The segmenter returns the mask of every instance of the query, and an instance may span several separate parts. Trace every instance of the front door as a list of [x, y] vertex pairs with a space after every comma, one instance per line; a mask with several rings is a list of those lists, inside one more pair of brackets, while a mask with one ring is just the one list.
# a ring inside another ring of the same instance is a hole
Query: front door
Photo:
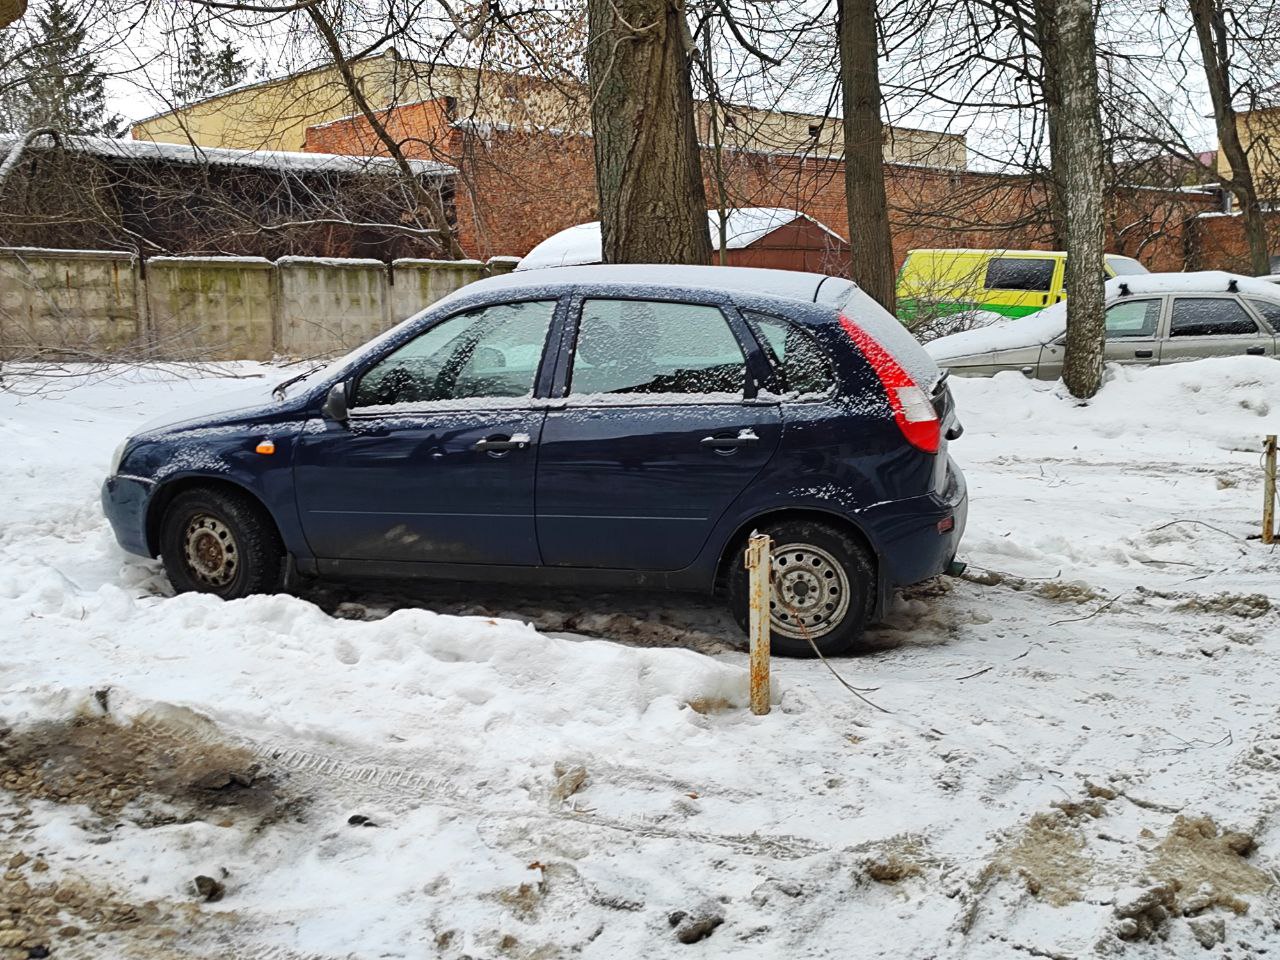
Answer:
[[304, 430], [295, 469], [295, 484], [300, 516], [308, 542], [318, 559], [531, 565], [539, 563], [533, 508], [536, 453], [545, 413], [533, 403], [533, 392], [556, 306], [555, 300], [494, 305], [447, 318], [373, 365], [350, 385], [350, 420], [346, 425], [318, 418]]
[[537, 531], [545, 564], [620, 569], [677, 570], [694, 562], [717, 521], [772, 456], [782, 431], [778, 407], [746, 401], [747, 367], [744, 345], [752, 341], [741, 321], [710, 305], [650, 301], [589, 299], [582, 304], [564, 408], [548, 411], [539, 450]]
[[[1132, 364], [1154, 364], [1159, 362], [1160, 352], [1159, 328], [1163, 301], [1161, 297], [1121, 299], [1108, 306], [1105, 315], [1105, 331], [1104, 358], [1107, 363]], [[1038, 376], [1042, 379], [1057, 379], [1063, 373], [1064, 337], [1042, 347]]]

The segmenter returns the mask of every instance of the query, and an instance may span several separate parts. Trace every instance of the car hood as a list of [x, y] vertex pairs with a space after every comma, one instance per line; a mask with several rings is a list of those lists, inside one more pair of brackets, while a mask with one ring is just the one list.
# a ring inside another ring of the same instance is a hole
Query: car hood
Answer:
[[1033, 314], [1018, 318], [1005, 320], [988, 326], [939, 338], [924, 345], [926, 350], [938, 363], [967, 357], [988, 355], [1000, 351], [1037, 346], [1051, 341], [1062, 335], [1066, 328], [1066, 303], [1062, 302]]
[[287, 405], [274, 398], [272, 392], [278, 381], [274, 378], [245, 387], [226, 391], [179, 406], [145, 423], [136, 431], [135, 435], [161, 433], [185, 427], [214, 426], [231, 421], [244, 419], [260, 411], [265, 415], [276, 415]]

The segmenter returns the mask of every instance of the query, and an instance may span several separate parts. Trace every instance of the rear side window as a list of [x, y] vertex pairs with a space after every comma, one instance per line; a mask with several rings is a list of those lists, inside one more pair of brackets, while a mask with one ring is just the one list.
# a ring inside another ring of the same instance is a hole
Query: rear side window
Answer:
[[1171, 337], [1200, 336], [1248, 335], [1258, 333], [1257, 324], [1235, 298], [1227, 297], [1205, 298], [1179, 297], [1174, 300], [1170, 332]]
[[723, 313], [717, 307], [667, 302], [593, 299], [583, 303], [570, 381], [571, 395], [618, 394], [744, 394], [745, 356]]
[[779, 378], [779, 389], [785, 394], [818, 395], [827, 393], [834, 380], [830, 361], [812, 334], [792, 322], [774, 316], [748, 311], [746, 315], [756, 325], [762, 336], [762, 343]]
[[1247, 301], [1257, 312], [1261, 314], [1274, 331], [1280, 332], [1280, 304], [1274, 302], [1251, 298]]
[[1157, 298], [1138, 300], [1124, 300], [1114, 304], [1106, 310], [1105, 319], [1106, 339], [1142, 338], [1150, 339], [1155, 337], [1159, 318], [1161, 301]]
[[993, 258], [988, 265], [984, 285], [986, 289], [1014, 290], [1046, 292], [1051, 288], [1055, 264], [1053, 259], [1023, 258]]

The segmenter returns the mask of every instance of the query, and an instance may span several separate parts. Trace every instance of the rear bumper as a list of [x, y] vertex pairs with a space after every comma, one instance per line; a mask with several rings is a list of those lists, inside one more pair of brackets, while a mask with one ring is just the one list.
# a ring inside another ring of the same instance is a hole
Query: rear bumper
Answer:
[[952, 461], [948, 463], [947, 481], [942, 492], [880, 505], [865, 512], [864, 519], [873, 532], [880, 549], [881, 582], [884, 588], [909, 585], [944, 573], [955, 556], [967, 522], [968, 501], [965, 480], [957, 465]]
[[101, 500], [104, 514], [109, 522], [120, 546], [128, 552], [142, 556], [154, 556], [147, 542], [146, 521], [147, 506], [153, 487], [153, 483], [139, 478], [117, 475], [106, 479], [102, 485]]

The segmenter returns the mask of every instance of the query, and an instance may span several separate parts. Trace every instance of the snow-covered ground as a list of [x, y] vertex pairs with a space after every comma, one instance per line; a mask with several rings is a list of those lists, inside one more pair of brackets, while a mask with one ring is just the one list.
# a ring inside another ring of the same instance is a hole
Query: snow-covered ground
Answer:
[[[140, 374], [35, 396], [0, 395], [0, 810], [0, 956], [75, 957], [783, 957], [1252, 956], [1280, 950], [1274, 868], [1280, 865], [1280, 555], [1259, 543], [1261, 437], [1280, 431], [1280, 364], [1256, 357], [1119, 372], [1087, 406], [1015, 374], [953, 384], [967, 433], [952, 447], [971, 484], [967, 578], [922, 585], [900, 601], [869, 653], [835, 666], [887, 713], [855, 700], [819, 663], [774, 661], [776, 709], [764, 719], [748, 713], [742, 640], [714, 603], [652, 596], [530, 596], [488, 588], [319, 587], [306, 595], [225, 603], [202, 596], [170, 597], [157, 565], [121, 554], [98, 510], [98, 484], [113, 446], [132, 427], [177, 403], [235, 388], [239, 381]], [[237, 376], [276, 376], [272, 369], [241, 364]]]

